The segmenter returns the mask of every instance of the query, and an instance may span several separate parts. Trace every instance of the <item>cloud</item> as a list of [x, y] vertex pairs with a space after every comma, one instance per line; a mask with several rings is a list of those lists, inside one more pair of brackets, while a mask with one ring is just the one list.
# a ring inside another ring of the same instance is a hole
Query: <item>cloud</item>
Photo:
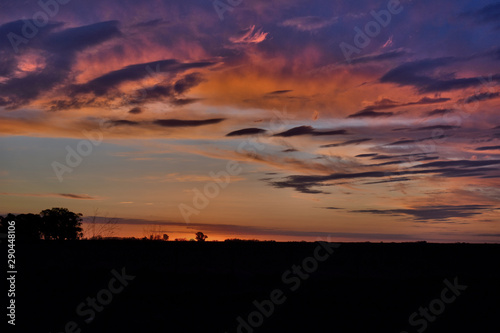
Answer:
[[367, 166], [379, 166], [395, 164], [412, 162], [421, 161], [435, 160], [440, 158], [433, 156], [424, 156], [424, 155], [429, 153], [417, 153], [415, 154], [394, 155], [392, 156], [383, 155], [377, 156], [380, 158], [372, 158], [372, 160], [398, 159], [403, 158], [406, 160], [399, 160], [388, 162], [381, 163], [377, 164], [371, 164]]
[[121, 126], [125, 125], [126, 126], [130, 126], [139, 125], [140, 123], [135, 121], [123, 120], [110, 120], [105, 123], [112, 125], [110, 126]]
[[496, 23], [500, 21], [500, 3], [499, 2], [495, 3], [491, 3], [477, 10], [467, 11], [462, 13], [460, 17], [468, 17], [473, 18], [475, 22], [480, 23]]
[[273, 91], [266, 94], [269, 95], [278, 95], [283, 94], [294, 91], [292, 90], [275, 90], [277, 91]]
[[211, 118], [213, 119], [195, 120], [167, 119], [158, 119], [151, 121], [135, 121], [123, 119], [112, 120], [108, 120], [105, 122], [109, 127], [126, 126], [138, 126], [146, 128], [151, 128], [151, 125], [155, 125], [163, 127], [173, 128], [177, 128], [196, 127], [209, 125], [221, 123], [226, 118]]
[[169, 101], [171, 105], [178, 106], [182, 106], [194, 103], [199, 101], [202, 99], [196, 98], [173, 98]]
[[295, 127], [293, 128], [280, 133], [274, 134], [274, 136], [287, 137], [297, 136], [304, 135], [323, 136], [336, 135], [343, 135], [348, 134], [346, 130], [339, 130], [323, 131], [319, 131], [310, 126], [298, 126], [300, 127]]
[[479, 147], [474, 150], [478, 151], [482, 151], [495, 150], [500, 150], [500, 146], [486, 146], [482, 147]]
[[[480, 77], [457, 78], [447, 79], [445, 75], [437, 76], [431, 76], [437, 69], [464, 60], [454, 57], [443, 57], [439, 58], [426, 59], [405, 63], [390, 70], [378, 80], [383, 83], [393, 83], [402, 86], [412, 86], [418, 89], [421, 93], [436, 92], [441, 92], [467, 88], [477, 86], [483, 84], [484, 78]], [[500, 81], [500, 74], [491, 75], [491, 81]]]
[[395, 83], [401, 85], [409, 85], [421, 87], [427, 86], [435, 83], [433, 78], [421, 75], [421, 73], [427, 72], [435, 69], [439, 67], [446, 66], [459, 60], [453, 57], [441, 57], [443, 58], [426, 59], [404, 63], [390, 70], [380, 78], [380, 82], [385, 83]]
[[482, 233], [480, 234], [474, 234], [474, 236], [483, 237], [500, 237], [500, 234], [496, 233]]
[[134, 25], [134, 27], [141, 28], [157, 27], [158, 26], [166, 22], [162, 19], [154, 19], [152, 20], [151, 20], [140, 22]]
[[[421, 87], [420, 90], [422, 92], [441, 92], [467, 88], [472, 87], [478, 86], [483, 84], [482, 77], [472, 77], [470, 78], [461, 78], [445, 80], [437, 80], [433, 83], [424, 87]], [[496, 74], [491, 76], [492, 81], [496, 82], [500, 81], [500, 74]]]
[[429, 111], [425, 114], [428, 116], [440, 116], [454, 112], [454, 110], [452, 109], [436, 109]]
[[382, 110], [394, 108], [403, 105], [400, 103], [387, 98], [383, 98], [383, 99], [374, 102], [373, 104], [366, 107], [362, 110], [360, 111], [369, 111]]
[[354, 157], [371, 157], [379, 155], [376, 153], [368, 153], [366, 154], [359, 154]]
[[97, 198], [84, 194], [85, 195], [69, 194], [65, 193], [63, 194], [59, 194], [57, 195], [66, 198], [73, 199], [90, 200], [94, 200]]
[[314, 131], [313, 127], [309, 126], [300, 126], [285, 131], [280, 133], [275, 134], [274, 136], [288, 137], [295, 136], [304, 135], [313, 133]]
[[333, 24], [338, 20], [337, 18], [327, 19], [316, 16], [306, 16], [302, 17], [299, 17], [288, 19], [281, 23], [282, 26], [287, 27], [291, 27], [297, 30], [302, 31], [312, 31], [321, 29]]
[[153, 101], [162, 100], [169, 97], [171, 101], [175, 100], [176, 93], [175, 92], [172, 85], [167, 83], [160, 83], [153, 86], [151, 86], [138, 90], [134, 91], [130, 96], [125, 95], [125, 102], [132, 104], [143, 104], [147, 102]]
[[[53, 32], [53, 29], [61, 25], [48, 24], [49, 28], [42, 29], [43, 32], [38, 34], [36, 42], [27, 44], [26, 47], [31, 48], [37, 48], [39, 56], [44, 58], [46, 64], [39, 70], [32, 71], [24, 76], [12, 76], [6, 81], [0, 84], [0, 96], [11, 109], [14, 109], [29, 103], [37, 98], [43, 93], [51, 90], [58, 85], [70, 78], [72, 67], [76, 61], [77, 53], [90, 47], [95, 46], [120, 35], [116, 21], [107, 21], [79, 27], [67, 29], [57, 32]], [[12, 25], [19, 25], [17, 20]], [[7, 58], [7, 61], [12, 61]]]
[[380, 160], [398, 158], [403, 158], [418, 156], [422, 156], [430, 153], [423, 152], [421, 153], [414, 153], [398, 155], [382, 155], [374, 154], [377, 155], [371, 158], [373, 160]]
[[377, 181], [362, 183], [365, 185], [382, 184], [386, 183], [401, 182], [406, 181], [410, 181], [413, 179], [406, 177], [396, 177], [398, 178], [394, 178], [386, 180]]
[[436, 160], [440, 158], [437, 156], [422, 156], [424, 157], [419, 157], [414, 161], [425, 161]]
[[101, 107], [105, 107], [107, 106], [105, 102], [98, 102], [95, 97], [90, 98], [80, 97], [74, 97], [76, 98], [65, 99], [61, 99], [53, 100], [46, 104], [46, 106], [51, 112], [58, 111], [74, 109], [79, 109], [88, 106]]
[[389, 117], [394, 115], [394, 113], [392, 112], [379, 112], [367, 110], [368, 111], [360, 111], [354, 114], [349, 115], [347, 118], [362, 118], [367, 117], [372, 118], [385, 117]]
[[381, 48], [385, 48], [393, 45], [393, 37], [395, 36], [391, 35], [384, 45], [383, 44]]
[[255, 25], [253, 25], [248, 28], [244, 30], [240, 36], [236, 37], [230, 37], [229, 39], [232, 43], [239, 44], [257, 44], [263, 42], [266, 38], [268, 34], [263, 32], [262, 33], [262, 29], [257, 29], [259, 30], [255, 31]]
[[340, 180], [362, 178], [378, 178], [387, 176], [388, 174], [384, 172], [372, 171], [371, 172], [353, 173], [338, 173], [324, 176], [312, 175], [294, 175], [286, 177], [282, 180], [269, 182], [271, 186], [278, 188], [292, 188], [301, 193], [318, 194], [329, 194], [323, 191], [312, 189], [312, 187], [328, 186], [322, 182], [334, 180]]
[[422, 138], [420, 139], [402, 139], [389, 144], [384, 145], [386, 146], [397, 145], [405, 145], [431, 140], [435, 140], [442, 139], [446, 137], [445, 135], [438, 135], [440, 136]]
[[405, 209], [387, 209], [381, 210], [377, 209], [359, 210], [353, 210], [350, 212], [359, 213], [366, 213], [380, 215], [388, 215], [395, 216], [408, 215], [413, 217], [417, 222], [440, 221], [445, 222], [452, 218], [466, 218], [481, 214], [486, 210], [490, 210], [494, 207], [490, 205], [459, 205], [455, 206], [449, 205], [440, 205], [438, 206], [422, 206]]
[[34, 193], [12, 193], [2, 192], [4, 193], [0, 193], [0, 195], [13, 196], [34, 197], [56, 197], [69, 199], [88, 200], [99, 200], [99, 198], [97, 197], [93, 197], [89, 195], [85, 194], [81, 194], [59, 193], [40, 193], [42, 194]]
[[[204, 183], [213, 181], [213, 178], [207, 175], [189, 174], [171, 173], [166, 175], [156, 176], [147, 176], [140, 178], [142, 180], [158, 182], [204, 182]], [[239, 177], [235, 177], [234, 182], [238, 181], [245, 180], [245, 178]]]
[[54, 52], [63, 53], [81, 51], [85, 49], [102, 43], [113, 38], [121, 36], [121, 33], [118, 27], [120, 22], [116, 21], [105, 21], [85, 26], [71, 28], [58, 32], [49, 35], [44, 42], [44, 47]]
[[143, 110], [139, 107], [136, 107], [132, 108], [132, 109], [128, 111], [128, 113], [133, 114], [139, 114], [143, 112]]
[[202, 76], [198, 73], [191, 73], [179, 80], [174, 84], [174, 89], [176, 93], [181, 94], [185, 93], [187, 91], [193, 87], [197, 86], [197, 85], [203, 81]]
[[367, 138], [362, 138], [360, 139], [356, 139], [347, 141], [340, 143], [331, 144], [323, 145], [319, 146], [322, 148], [337, 147], [351, 145], [357, 145], [364, 142], [370, 141], [373, 139]]
[[481, 93], [470, 96], [462, 100], [465, 104], [468, 104], [480, 101], [482, 101], [499, 98], [500, 97], [500, 93], [498, 92], [493, 93], [489, 92], [485, 92], [487, 93]]
[[424, 97], [419, 100], [415, 102], [411, 102], [409, 103], [403, 104], [403, 106], [410, 105], [422, 105], [429, 104], [442, 103], [450, 100], [450, 98], [439, 97], [435, 98], [429, 97]]
[[445, 102], [450, 100], [450, 98], [443, 98], [439, 97], [435, 98], [429, 97], [423, 97], [417, 101], [413, 102], [402, 103], [386, 98], [382, 98], [381, 100], [373, 102], [373, 104], [367, 106], [363, 109], [356, 113], [349, 115], [348, 118], [356, 118], [369, 117], [373, 118], [382, 117], [390, 117], [396, 114], [392, 112], [375, 112], [375, 111], [391, 109], [399, 107], [411, 106], [416, 105], [423, 105], [441, 103]]
[[370, 164], [366, 166], [381, 166], [392, 165], [405, 163], [407, 161], [401, 160], [397, 160], [395, 161], [391, 161], [375, 164]]
[[[487, 168], [487, 166], [500, 165], [500, 160], [486, 160], [482, 161], [476, 160], [471, 161], [467, 160], [457, 160], [455, 161], [441, 161], [421, 164], [395, 171], [384, 170], [380, 171], [375, 170], [364, 172], [344, 173], [340, 172], [327, 175], [292, 175], [279, 180], [272, 180], [268, 182], [271, 186], [278, 188], [292, 188], [297, 191], [302, 193], [323, 194], [328, 194], [326, 192], [312, 188], [315, 187], [334, 186], [330, 181], [382, 178], [382, 181], [393, 179], [393, 177], [404, 177], [410, 175], [414, 176], [419, 175], [426, 175], [442, 177], [481, 177], [486, 178], [499, 177], [498, 172], [498, 167]], [[373, 157], [372, 159], [390, 159], [404, 156], [419, 155], [423, 155], [427, 153], [409, 154], [397, 156], [391, 156], [381, 155]], [[398, 164], [402, 161], [399, 160], [389, 164]]]
[[444, 125], [432, 125], [434, 126], [429, 126], [414, 128], [410, 130], [414, 131], [435, 130], [435, 129], [444, 130], [452, 130], [460, 128], [460, 126]]
[[452, 161], [441, 161], [424, 164], [413, 166], [413, 168], [435, 168], [456, 167], [461, 167], [465, 168], [478, 167], [494, 165], [500, 164], [500, 160], [454, 160]]
[[[29, 24], [36, 27], [34, 21], [30, 19], [25, 20], [18, 20], [5, 23], [0, 26], [0, 35], [4, 37], [0, 39], [0, 50], [4, 51], [8, 51], [12, 54], [14, 50], [11, 43], [7, 37], [9, 33], [13, 33], [19, 36], [23, 36], [23, 27]], [[41, 39], [45, 38], [50, 32], [56, 29], [61, 27], [63, 24], [59, 22], [50, 22], [43, 26], [38, 28], [38, 32], [37, 37]], [[24, 49], [29, 47], [33, 47], [33, 43], [26, 44], [22, 43], [19, 46], [19, 51], [23, 51]]]
[[[107, 73], [84, 84], [74, 86], [72, 90], [76, 93], [87, 93], [91, 92], [98, 96], [104, 95], [110, 90], [125, 82], [132, 81], [136, 81], [162, 73], [174, 73], [196, 68], [202, 68], [214, 65], [214, 62], [200, 62], [182, 63], [175, 59], [168, 59], [152, 62], [130, 65], [118, 70]], [[178, 85], [172, 88], [177, 92], [183, 92], [190, 87], [200, 82], [200, 77], [193, 73], [178, 81]], [[158, 85], [154, 87], [159, 94], [166, 95], [172, 94], [169, 87]], [[153, 92], [147, 91], [148, 95]]]
[[153, 123], [160, 126], [167, 127], [194, 127], [207, 125], [216, 124], [221, 122], [225, 120], [225, 118], [212, 118], [214, 119], [198, 120], [191, 120], [169, 119], [159, 119], [154, 121]]
[[380, 54], [364, 56], [352, 59], [350, 62], [351, 65], [356, 64], [362, 64], [372, 62], [378, 62], [382, 61], [391, 60], [407, 55], [407, 52], [403, 50], [396, 50], [392, 51]]
[[249, 135], [262, 134], [266, 132], [266, 130], [258, 128], [247, 128], [245, 129], [237, 130], [229, 133], [225, 136], [238, 136]]

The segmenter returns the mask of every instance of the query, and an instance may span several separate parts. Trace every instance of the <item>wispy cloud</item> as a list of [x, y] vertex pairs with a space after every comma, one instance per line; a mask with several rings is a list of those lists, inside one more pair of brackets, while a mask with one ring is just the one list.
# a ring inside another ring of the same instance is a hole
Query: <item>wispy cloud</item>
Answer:
[[287, 27], [291, 27], [297, 30], [302, 31], [312, 31], [324, 28], [333, 24], [339, 20], [336, 17], [328, 19], [316, 16], [302, 16], [304, 17], [299, 17], [288, 19], [282, 22], [281, 25]]
[[267, 131], [263, 129], [257, 128], [244, 128], [246, 129], [236, 130], [225, 135], [229, 137], [233, 136], [236, 136], [253, 135], [266, 133]]
[[448, 221], [455, 218], [466, 218], [482, 214], [485, 211], [493, 209], [495, 207], [488, 205], [462, 205], [460, 206], [444, 205], [438, 206], [423, 206], [404, 209], [385, 209], [381, 210], [377, 209], [355, 210], [351, 212], [358, 213], [377, 214], [397, 216], [405, 215], [412, 216], [415, 220], [420, 222], [437, 221]]
[[310, 126], [299, 126], [276, 134], [273, 136], [288, 137], [304, 135], [321, 136], [326, 136], [343, 135], [348, 134], [346, 130], [343, 129], [339, 130], [317, 130]]
[[230, 37], [229, 39], [232, 43], [239, 44], [256, 44], [260, 43], [264, 41], [268, 35], [268, 33], [264, 32], [262, 32], [262, 29], [256, 29], [255, 25], [253, 25], [243, 31], [242, 32], [239, 36], [235, 37]]
[[87, 200], [100, 200], [100, 198], [95, 196], [91, 196], [86, 194], [82, 194], [60, 193], [16, 193], [2, 192], [0, 195], [11, 196], [37, 197], [56, 197], [68, 199]]

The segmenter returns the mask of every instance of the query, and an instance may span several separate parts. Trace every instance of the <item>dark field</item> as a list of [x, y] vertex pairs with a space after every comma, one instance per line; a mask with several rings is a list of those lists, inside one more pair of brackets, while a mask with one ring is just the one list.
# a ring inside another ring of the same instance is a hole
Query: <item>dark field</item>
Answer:
[[[17, 245], [16, 328], [19, 332], [149, 332], [417, 332], [500, 332], [500, 245], [440, 244], [410, 243], [342, 243], [336, 248], [314, 243], [230, 242], [91, 241], [43, 242]], [[418, 309], [432, 306], [434, 310], [427, 310], [428, 320]], [[97, 297], [95, 308], [87, 301]], [[115, 276], [126, 274], [122, 283]], [[456, 284], [454, 292], [447, 284]], [[413, 325], [408, 321], [414, 312]]]

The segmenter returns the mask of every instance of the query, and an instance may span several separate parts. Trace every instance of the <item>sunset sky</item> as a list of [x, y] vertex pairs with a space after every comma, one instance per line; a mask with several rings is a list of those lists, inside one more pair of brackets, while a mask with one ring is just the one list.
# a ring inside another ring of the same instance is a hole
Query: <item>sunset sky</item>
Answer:
[[1, 0], [0, 9], [0, 214], [36, 213], [50, 207], [65, 207], [86, 217], [97, 214], [118, 219], [115, 236], [144, 236], [153, 226], [172, 237], [194, 238], [195, 231], [204, 231], [210, 239], [241, 238], [293, 240], [377, 241], [500, 242], [500, 3], [488, 1], [334, 1], [258, 0], [149, 1]]

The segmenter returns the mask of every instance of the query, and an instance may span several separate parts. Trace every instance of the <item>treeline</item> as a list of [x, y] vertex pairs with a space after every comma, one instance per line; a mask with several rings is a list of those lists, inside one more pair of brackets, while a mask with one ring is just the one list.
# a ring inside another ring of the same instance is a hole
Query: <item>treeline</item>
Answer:
[[250, 239], [242, 239], [235, 238], [231, 239], [225, 239], [224, 242], [277, 242], [274, 240], [264, 240]]
[[31, 241], [42, 240], [76, 240], [82, 238], [83, 234], [82, 223], [82, 214], [72, 212], [65, 208], [54, 208], [43, 210], [38, 214], [22, 214], [16, 215], [12, 214], [8, 214], [4, 217], [0, 217], [0, 233], [7, 233], [8, 225], [8, 221], [15, 221], [15, 234], [17, 240]]
[[[53, 208], [43, 210], [38, 214], [8, 214], [5, 216], [0, 216], [0, 233], [7, 234], [8, 231], [9, 221], [15, 221], [15, 229], [16, 239], [22, 241], [53, 240], [78, 240], [83, 238], [82, 218], [82, 214], [69, 211], [67, 208]], [[139, 240], [155, 240], [168, 241], [170, 237], [166, 234], [161, 235], [154, 233]], [[274, 240], [264, 241], [260, 241], [256, 239], [242, 239], [234, 238], [232, 239], [226, 239], [225, 242], [275, 242]], [[202, 232], [195, 232], [195, 238], [190, 241], [203, 242], [209, 237]], [[95, 235], [89, 239], [97, 240], [106, 238]], [[110, 239], [124, 239], [134, 240], [134, 237], [130, 238], [108, 237]], [[177, 238], [173, 241], [188, 241], [184, 238]]]

